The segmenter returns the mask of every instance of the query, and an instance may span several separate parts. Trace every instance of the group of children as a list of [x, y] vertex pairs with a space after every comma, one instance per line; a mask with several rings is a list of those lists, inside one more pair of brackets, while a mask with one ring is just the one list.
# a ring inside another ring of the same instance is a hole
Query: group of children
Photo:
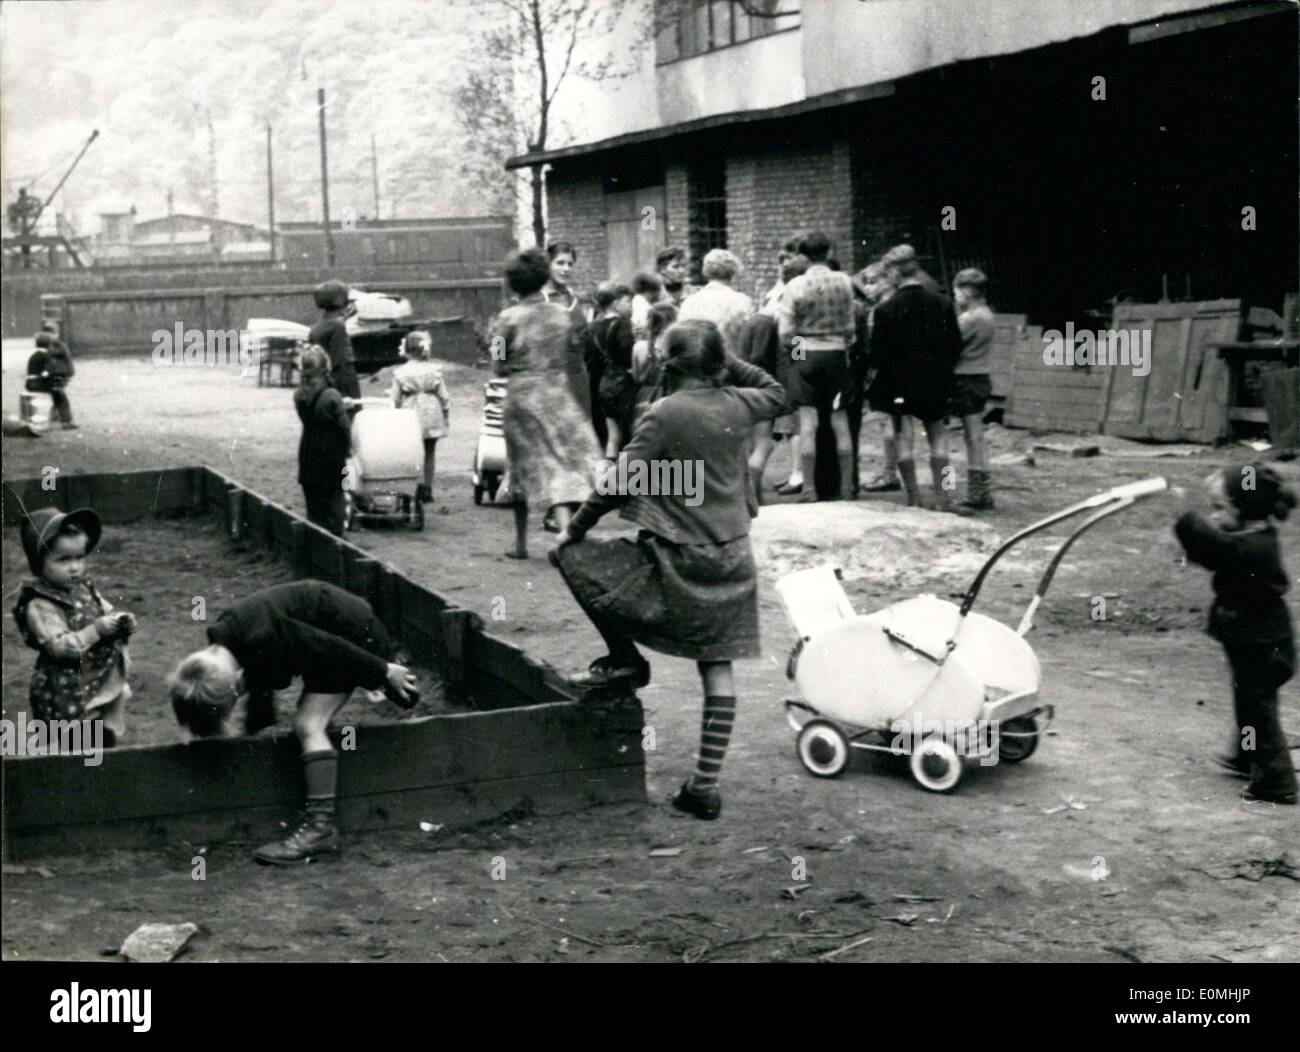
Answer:
[[[686, 457], [704, 463], [704, 501], [688, 503], [670, 493], [631, 501], [614, 487], [595, 486], [561, 531], [550, 557], [609, 648], [574, 682], [581, 686], [645, 685], [651, 669], [635, 644], [697, 661], [704, 691], [703, 725], [696, 769], [672, 800], [675, 807], [701, 818], [717, 818], [722, 805], [717, 783], [737, 709], [731, 660], [759, 655], [756, 569], [747, 534], [754, 508], [745, 490], [745, 463], [754, 424], [780, 413], [786, 402], [781, 386], [761, 370], [726, 355], [716, 327], [700, 321], [671, 326], [664, 342], [663, 396], [646, 411], [625, 451], [631, 459]], [[327, 735], [329, 722], [358, 687], [408, 708], [418, 700], [411, 670], [394, 660], [394, 646], [368, 603], [332, 585], [310, 580], [266, 588], [230, 606], [207, 630], [210, 645], [180, 660], [168, 683], [178, 722], [198, 738], [235, 735], [235, 707], [245, 702], [244, 734], [274, 723], [271, 696], [300, 675], [304, 684], [292, 725], [301, 745], [306, 793], [305, 818], [286, 838], [258, 847], [254, 857], [269, 864], [293, 863], [336, 850], [337, 754]], [[1278, 713], [1278, 689], [1295, 674], [1296, 651], [1277, 527], [1297, 505], [1297, 493], [1268, 465], [1246, 465], [1217, 471], [1208, 482], [1213, 513], [1186, 512], [1174, 526], [1189, 559], [1213, 571], [1214, 599], [1207, 631], [1224, 646], [1231, 670], [1236, 733], [1221, 766], [1247, 781], [1249, 799], [1294, 805], [1297, 780]], [[88, 563], [103, 533], [99, 516], [90, 508], [64, 513], [47, 507], [26, 514], [20, 536], [32, 576], [21, 583], [13, 612], [21, 637], [37, 654], [28, 697], [32, 718], [48, 721], [101, 720], [108, 747], [123, 742], [130, 691], [128, 641], [139, 627], [133, 614], [115, 609], [95, 586]], [[586, 534], [615, 507], [641, 530], [636, 537], [591, 541]]]
[[[324, 315], [311, 330], [299, 360], [300, 380], [293, 402], [302, 425], [298, 454], [298, 481], [303, 490], [308, 520], [335, 534], [343, 535], [345, 518], [344, 478], [351, 449], [351, 420], [362, 404], [350, 339], [344, 321], [348, 287], [333, 280], [316, 288], [316, 300]], [[418, 412], [423, 446], [422, 480], [417, 489], [416, 501], [432, 503], [437, 442], [449, 428], [451, 400], [439, 362], [434, 360], [431, 334], [418, 329], [405, 336], [400, 353], [405, 360], [395, 371], [388, 396], [395, 408], [409, 408]]]

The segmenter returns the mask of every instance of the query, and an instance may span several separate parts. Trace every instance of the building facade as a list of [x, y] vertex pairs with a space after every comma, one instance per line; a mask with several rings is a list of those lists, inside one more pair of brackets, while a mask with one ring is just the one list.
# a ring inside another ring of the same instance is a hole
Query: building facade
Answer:
[[[1296, 8], [1269, 0], [1210, 5], [1198, 0], [773, 0], [772, 4], [723, 0], [660, 0], [659, 30], [634, 77], [610, 91], [617, 104], [570, 100], [602, 123], [570, 116], [577, 133], [565, 145], [510, 160], [510, 168], [546, 164], [549, 235], [576, 243], [579, 284], [629, 275], [666, 243], [687, 245], [697, 260], [709, 247], [726, 246], [746, 265], [742, 288], [758, 294], [776, 279], [776, 252], [789, 235], [815, 227], [828, 232], [844, 267], [860, 267], [900, 240], [913, 243], [936, 278], [976, 264], [992, 275], [995, 307], [1047, 324], [1083, 319], [1115, 297], [1197, 299], [1228, 295], [1271, 305], [1296, 284], [1295, 118]], [[776, 13], [756, 32], [753, 11]]]

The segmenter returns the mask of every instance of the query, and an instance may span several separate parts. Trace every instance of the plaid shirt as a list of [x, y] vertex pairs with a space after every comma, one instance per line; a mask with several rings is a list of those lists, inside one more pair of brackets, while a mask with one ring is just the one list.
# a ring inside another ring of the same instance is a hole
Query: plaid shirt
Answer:
[[843, 349], [854, 341], [853, 285], [847, 274], [832, 271], [824, 264], [819, 263], [809, 267], [805, 273], [796, 277], [785, 286], [778, 314], [779, 331], [783, 343], [788, 343], [796, 336], [803, 336], [808, 349]]

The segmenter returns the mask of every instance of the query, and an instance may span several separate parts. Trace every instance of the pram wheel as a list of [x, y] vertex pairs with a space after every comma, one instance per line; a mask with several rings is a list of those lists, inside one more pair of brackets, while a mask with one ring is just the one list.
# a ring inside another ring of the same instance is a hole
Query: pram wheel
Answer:
[[910, 767], [914, 778], [923, 788], [936, 793], [950, 793], [956, 789], [964, 774], [962, 759], [951, 744], [938, 735], [931, 735], [915, 747], [910, 757]]
[[1033, 716], [1023, 716], [1006, 721], [999, 730], [998, 743], [999, 758], [1005, 762], [1018, 763], [1028, 759], [1036, 750], [1039, 740], [1039, 728]]
[[850, 747], [846, 737], [839, 727], [827, 720], [815, 719], [803, 725], [797, 739], [797, 749], [800, 760], [808, 771], [817, 777], [832, 778], [841, 774], [847, 766], [850, 753]]

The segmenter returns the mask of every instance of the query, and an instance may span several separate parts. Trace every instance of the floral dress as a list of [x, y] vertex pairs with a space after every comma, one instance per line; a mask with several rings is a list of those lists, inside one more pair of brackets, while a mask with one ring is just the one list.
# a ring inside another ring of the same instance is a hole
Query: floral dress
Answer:
[[574, 334], [569, 311], [534, 294], [503, 310], [493, 323], [493, 346], [501, 346], [501, 357], [496, 363], [496, 373], [509, 378], [503, 416], [511, 490], [516, 500], [547, 510], [558, 504], [581, 503], [591, 490], [601, 454], [588, 414], [581, 407], [566, 381], [566, 367]]
[[444, 437], [447, 429], [447, 417], [450, 407], [450, 394], [444, 380], [441, 366], [432, 360], [408, 361], [394, 371], [390, 398], [396, 408], [415, 408], [420, 417], [423, 436], [426, 440]]
[[55, 588], [36, 578], [23, 581], [13, 613], [24, 642], [39, 653], [30, 684], [30, 707], [33, 717], [45, 720], [79, 720], [92, 717], [104, 718], [104, 726], [119, 736], [125, 731], [124, 707], [131, 694], [127, 682], [130, 655], [122, 639], [102, 639], [86, 649], [74, 635], [114, 609], [87, 578], [66, 590]]

